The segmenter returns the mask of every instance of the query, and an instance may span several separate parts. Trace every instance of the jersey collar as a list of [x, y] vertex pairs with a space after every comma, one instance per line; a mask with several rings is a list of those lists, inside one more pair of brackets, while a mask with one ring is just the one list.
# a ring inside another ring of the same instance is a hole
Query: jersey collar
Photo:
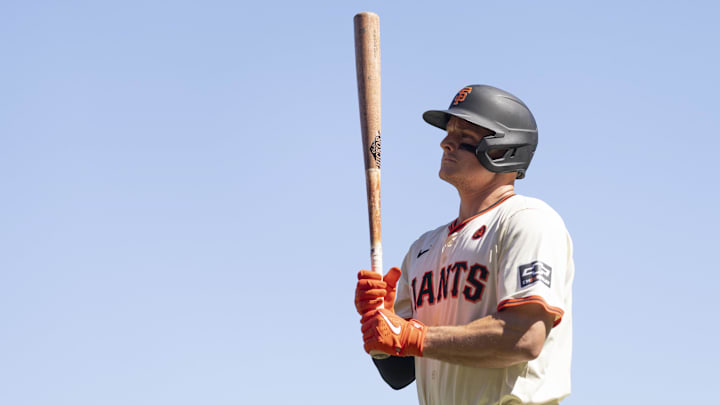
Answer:
[[466, 226], [469, 222], [486, 213], [497, 207], [508, 199], [516, 194], [514, 193], [502, 198], [483, 210], [472, 216], [466, 219], [458, 224], [458, 217], [448, 226], [448, 236], [459, 231]]

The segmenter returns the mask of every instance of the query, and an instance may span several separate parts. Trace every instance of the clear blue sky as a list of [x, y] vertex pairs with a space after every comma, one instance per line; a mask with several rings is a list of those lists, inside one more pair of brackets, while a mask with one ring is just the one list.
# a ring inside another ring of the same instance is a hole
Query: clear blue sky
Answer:
[[576, 246], [573, 393], [565, 404], [711, 403], [717, 366], [715, 294], [720, 276], [714, 266], [719, 239], [717, 160], [720, 124], [719, 7], [712, 1], [517, 2], [350, 2], [116, 1], [3, 1], [0, 10], [0, 404], [24, 405], [314, 403], [319, 404], [416, 403], [415, 386], [396, 392], [384, 385], [362, 349], [358, 318], [352, 304], [356, 271], [369, 265], [367, 223], [355, 76], [352, 16], [367, 9], [380, 14], [383, 79], [383, 240], [386, 266], [399, 264], [411, 242], [421, 233], [456, 218], [458, 199], [454, 190], [437, 178], [442, 133], [421, 121], [423, 110], [445, 107], [458, 89], [470, 83], [492, 84], [517, 94], [532, 108], [540, 127], [540, 145], [526, 179], [517, 182], [517, 192], [546, 200], [564, 217]]

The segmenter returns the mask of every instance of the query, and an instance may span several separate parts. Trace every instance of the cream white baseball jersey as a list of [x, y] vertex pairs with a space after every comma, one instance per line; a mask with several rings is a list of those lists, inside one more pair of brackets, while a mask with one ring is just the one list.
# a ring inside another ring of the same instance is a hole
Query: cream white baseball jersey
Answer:
[[571, 289], [574, 273], [571, 239], [561, 218], [553, 209], [540, 200], [514, 194], [461, 223], [454, 222], [423, 234], [411, 247], [403, 262], [395, 306], [396, 313], [406, 318], [415, 318], [429, 326], [463, 325], [505, 308], [530, 303], [539, 304], [555, 316], [555, 322], [538, 359], [501, 369], [474, 368], [421, 357], [415, 358], [416, 381], [420, 404], [437, 405], [458, 404], [552, 403], [570, 394], [572, 303]]

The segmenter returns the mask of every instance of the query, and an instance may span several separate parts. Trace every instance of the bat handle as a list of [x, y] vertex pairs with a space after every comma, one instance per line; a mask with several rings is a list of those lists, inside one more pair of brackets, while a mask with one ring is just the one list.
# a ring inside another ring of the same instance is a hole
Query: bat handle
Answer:
[[382, 247], [380, 241], [376, 241], [372, 244], [370, 253], [371, 259], [371, 267], [372, 271], [376, 272], [382, 276], [383, 275], [382, 260]]
[[[380, 242], [377, 241], [371, 245], [371, 270], [383, 275], [382, 260], [382, 247]], [[373, 358], [378, 359], [385, 359], [391, 356], [381, 351], [371, 351], [370, 354]], [[384, 301], [379, 304], [378, 309], [383, 308], [384, 306]]]

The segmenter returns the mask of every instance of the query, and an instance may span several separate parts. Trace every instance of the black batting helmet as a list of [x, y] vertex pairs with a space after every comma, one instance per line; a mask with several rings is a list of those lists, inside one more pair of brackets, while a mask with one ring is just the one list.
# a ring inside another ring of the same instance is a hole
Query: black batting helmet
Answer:
[[[445, 130], [450, 117], [454, 116], [488, 129], [494, 133], [483, 138], [478, 145], [469, 146], [464, 144], [462, 148], [473, 152], [484, 167], [494, 173], [517, 172], [517, 179], [525, 178], [525, 172], [529, 165], [538, 143], [538, 132], [536, 122], [528, 107], [517, 97], [503, 90], [487, 85], [470, 85], [461, 89], [453, 99], [447, 110], [434, 110], [426, 111], [423, 115], [423, 119], [430, 124]], [[494, 159], [488, 155], [491, 150], [506, 150], [502, 157]]]

